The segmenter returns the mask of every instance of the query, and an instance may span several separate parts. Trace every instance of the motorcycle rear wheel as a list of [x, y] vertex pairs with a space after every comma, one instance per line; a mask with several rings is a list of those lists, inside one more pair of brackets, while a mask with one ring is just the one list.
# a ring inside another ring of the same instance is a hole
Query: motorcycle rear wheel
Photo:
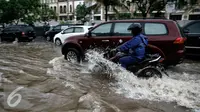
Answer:
[[153, 77], [158, 78], [162, 78], [162, 74], [160, 70], [159, 71], [156, 67], [150, 66], [148, 66], [140, 70], [136, 73], [137, 76], [141, 78], [149, 78]]

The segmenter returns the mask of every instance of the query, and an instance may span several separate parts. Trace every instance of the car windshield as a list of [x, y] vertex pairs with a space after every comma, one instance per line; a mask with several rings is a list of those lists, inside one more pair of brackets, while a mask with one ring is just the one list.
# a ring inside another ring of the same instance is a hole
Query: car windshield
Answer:
[[55, 26], [50, 26], [49, 30], [48, 31], [52, 30]]
[[25, 26], [27, 27], [22, 27], [21, 26], [22, 30], [27, 31], [34, 31], [34, 29], [30, 26]]
[[180, 33], [182, 37], [186, 37], [186, 36], [183, 31], [183, 29], [176, 21], [176, 24], [178, 27]]

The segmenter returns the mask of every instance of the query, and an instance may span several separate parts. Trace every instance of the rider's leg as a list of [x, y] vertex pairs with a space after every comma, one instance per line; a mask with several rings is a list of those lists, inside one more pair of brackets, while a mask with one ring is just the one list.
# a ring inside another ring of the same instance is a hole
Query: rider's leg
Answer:
[[133, 64], [137, 62], [137, 59], [131, 56], [127, 56], [123, 57], [119, 59], [119, 63], [120, 63], [122, 67], [127, 68], [128, 65]]

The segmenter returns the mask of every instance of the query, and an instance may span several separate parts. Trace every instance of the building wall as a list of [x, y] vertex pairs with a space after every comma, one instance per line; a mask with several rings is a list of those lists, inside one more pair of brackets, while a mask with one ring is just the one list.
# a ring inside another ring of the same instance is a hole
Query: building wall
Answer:
[[[68, 5], [67, 0], [40, 0], [42, 4], [43, 3], [48, 4], [50, 8], [54, 10], [54, 12], [55, 10], [58, 16], [58, 20], [67, 20], [68, 15], [69, 17], [69, 19], [72, 20], [76, 20], [76, 18], [74, 14], [75, 12], [75, 8], [76, 10], [77, 5], [85, 3], [84, 2], [84, 0], [75, 0], [69, 0], [69, 7]], [[73, 1], [74, 1], [74, 5], [73, 2]], [[69, 10], [69, 14], [68, 12]]]

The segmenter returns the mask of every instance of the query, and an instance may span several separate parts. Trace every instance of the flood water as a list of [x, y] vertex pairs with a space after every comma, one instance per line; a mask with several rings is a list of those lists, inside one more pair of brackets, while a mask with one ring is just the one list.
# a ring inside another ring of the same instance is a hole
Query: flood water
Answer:
[[[165, 76], [161, 79], [156, 79], [152, 78], [147, 80], [139, 79], [132, 74], [124, 70], [120, 67], [104, 60], [98, 53], [94, 51], [88, 54], [90, 62], [79, 64], [74, 64], [66, 61], [61, 54], [60, 47], [55, 47], [52, 43], [42, 42], [32, 42], [30, 43], [6, 43], [0, 44], [0, 88], [0, 112], [193, 112], [195, 108], [196, 110], [200, 109], [200, 61], [196, 60], [185, 60], [185, 62], [175, 67], [170, 67], [168, 71], [169, 77]], [[96, 74], [90, 73], [89, 70], [95, 62], [99, 60], [108, 64], [112, 69], [114, 78], [108, 79]]]

